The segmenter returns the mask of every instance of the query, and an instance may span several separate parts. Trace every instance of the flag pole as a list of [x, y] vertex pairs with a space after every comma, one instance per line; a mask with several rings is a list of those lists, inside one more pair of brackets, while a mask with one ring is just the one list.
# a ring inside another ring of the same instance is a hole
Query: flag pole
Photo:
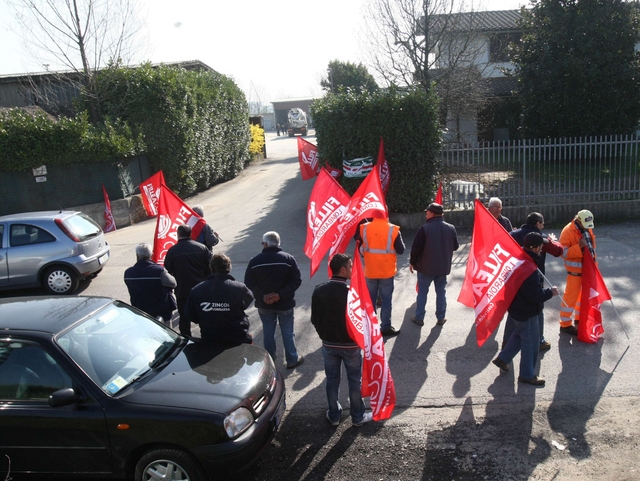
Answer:
[[[538, 267], [538, 271], [543, 278], [549, 285], [550, 287], [554, 287], [553, 285], [548, 279], [540, 270]], [[564, 300], [562, 296], [560, 296], [560, 290], [559, 292], [559, 296], [562, 303], [565, 307], [569, 307]]]
[[622, 329], [626, 336], [628, 340], [630, 339], [628, 334], [625, 328], [621, 318], [618, 313], [617, 309], [616, 309], [614, 303], [613, 305], [612, 299], [609, 299], [614, 310], [622, 328]]

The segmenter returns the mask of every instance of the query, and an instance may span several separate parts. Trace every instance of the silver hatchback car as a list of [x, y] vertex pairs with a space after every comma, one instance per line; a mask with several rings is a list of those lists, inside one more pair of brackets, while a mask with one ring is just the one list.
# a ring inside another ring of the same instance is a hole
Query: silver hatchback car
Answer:
[[99, 225], [83, 213], [74, 211], [50, 211], [14, 214], [0, 217], [0, 289], [10, 289], [43, 286], [52, 294], [72, 294], [78, 287], [80, 280], [97, 275], [110, 257], [110, 248]]

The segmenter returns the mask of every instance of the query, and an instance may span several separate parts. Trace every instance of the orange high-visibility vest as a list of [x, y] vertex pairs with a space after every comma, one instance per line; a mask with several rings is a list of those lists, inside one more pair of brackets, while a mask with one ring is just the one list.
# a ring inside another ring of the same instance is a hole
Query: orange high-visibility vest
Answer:
[[362, 246], [364, 258], [364, 274], [366, 278], [375, 279], [386, 279], [394, 276], [397, 270], [396, 263], [396, 253], [394, 244], [399, 232], [399, 227], [389, 223], [384, 219], [375, 218], [373, 221], [360, 226], [360, 231], [363, 244]]
[[[559, 240], [564, 249], [563, 256], [566, 272], [575, 275], [581, 275], [582, 271], [582, 249], [579, 245], [579, 241], [582, 237], [582, 235], [576, 224], [575, 226], [575, 219], [565, 226], [562, 231]], [[587, 230], [591, 238], [593, 248], [596, 249], [596, 240], [592, 230]]]

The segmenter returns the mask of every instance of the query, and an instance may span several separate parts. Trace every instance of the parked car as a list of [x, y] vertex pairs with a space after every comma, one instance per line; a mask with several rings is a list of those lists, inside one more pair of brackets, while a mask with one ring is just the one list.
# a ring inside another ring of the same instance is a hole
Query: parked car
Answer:
[[127, 304], [113, 299], [98, 297], [55, 296], [0, 299], [0, 478], [4, 479], [10, 459], [11, 475], [26, 473], [42, 476], [122, 478], [202, 481], [219, 478], [221, 473], [241, 470], [251, 465], [270, 444], [285, 411], [285, 389], [283, 379], [270, 356], [263, 348], [249, 344], [220, 346], [186, 338]]
[[99, 225], [83, 213], [72, 211], [51, 211], [15, 214], [0, 217], [0, 289], [11, 289], [42, 286], [51, 294], [72, 294], [78, 288], [80, 280], [97, 275], [102, 269], [110, 257], [110, 248]]

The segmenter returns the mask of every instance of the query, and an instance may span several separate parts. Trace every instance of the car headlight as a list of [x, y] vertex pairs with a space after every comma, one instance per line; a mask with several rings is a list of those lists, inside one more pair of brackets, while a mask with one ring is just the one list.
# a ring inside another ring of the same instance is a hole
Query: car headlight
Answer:
[[224, 427], [229, 437], [234, 438], [240, 435], [250, 427], [254, 420], [250, 411], [244, 407], [240, 407], [228, 415], [224, 420]]

